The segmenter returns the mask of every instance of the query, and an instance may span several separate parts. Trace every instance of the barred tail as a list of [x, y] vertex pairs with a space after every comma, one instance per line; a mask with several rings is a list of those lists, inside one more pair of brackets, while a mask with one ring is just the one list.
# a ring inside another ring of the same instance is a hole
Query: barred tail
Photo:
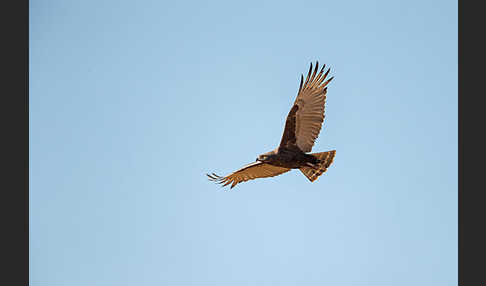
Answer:
[[301, 172], [312, 182], [316, 180], [319, 176], [323, 174], [332, 163], [335, 156], [336, 151], [332, 149], [332, 151], [317, 153], [309, 154], [316, 158], [321, 162], [317, 164], [316, 163], [315, 167], [304, 167], [300, 168]]

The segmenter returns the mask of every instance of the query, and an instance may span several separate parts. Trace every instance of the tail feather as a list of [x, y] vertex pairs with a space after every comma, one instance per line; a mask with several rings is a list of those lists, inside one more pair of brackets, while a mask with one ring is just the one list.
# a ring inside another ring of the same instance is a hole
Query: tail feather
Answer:
[[314, 182], [319, 176], [323, 174], [332, 163], [334, 159], [336, 151], [332, 149], [332, 151], [317, 153], [309, 154], [311, 155], [318, 159], [320, 162], [313, 167], [304, 167], [300, 168], [301, 172], [312, 182]]

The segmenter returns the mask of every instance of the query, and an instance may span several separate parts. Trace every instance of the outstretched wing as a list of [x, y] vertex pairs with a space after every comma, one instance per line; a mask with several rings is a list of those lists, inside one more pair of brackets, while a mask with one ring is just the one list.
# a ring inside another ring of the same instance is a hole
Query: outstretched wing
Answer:
[[325, 81], [330, 69], [329, 69], [323, 75], [325, 64], [317, 75], [318, 65], [318, 61], [312, 73], [312, 62], [304, 84], [302, 75], [299, 89], [297, 97], [287, 117], [284, 131], [279, 148], [298, 148], [304, 152], [310, 152], [319, 133], [325, 116], [324, 111], [327, 88], [327, 84], [334, 78], [332, 77]]
[[236, 171], [224, 177], [219, 176], [213, 173], [212, 175], [207, 174], [211, 181], [226, 185], [231, 184], [231, 189], [239, 183], [258, 178], [273, 177], [284, 173], [290, 170], [289, 168], [280, 167], [261, 162], [258, 161], [247, 165]]

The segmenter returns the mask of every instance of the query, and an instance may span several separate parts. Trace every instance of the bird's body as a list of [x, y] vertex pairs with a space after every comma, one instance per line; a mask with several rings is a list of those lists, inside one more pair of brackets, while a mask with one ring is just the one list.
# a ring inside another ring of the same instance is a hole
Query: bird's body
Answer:
[[271, 155], [265, 160], [261, 161], [271, 165], [276, 166], [292, 169], [298, 169], [302, 167], [318, 164], [319, 160], [313, 156], [305, 153], [298, 149], [278, 148], [277, 151], [271, 151], [265, 154]]
[[327, 85], [332, 79], [332, 77], [324, 81], [329, 72], [329, 70], [323, 75], [325, 64], [317, 75], [318, 66], [317, 62], [312, 74], [312, 63], [311, 62], [310, 68], [304, 84], [302, 75], [297, 97], [287, 117], [283, 135], [279, 146], [274, 150], [263, 154], [258, 157], [254, 163], [249, 164], [225, 177], [221, 177], [215, 174], [207, 175], [211, 180], [221, 183], [225, 186], [231, 183], [231, 189], [238, 183], [257, 178], [272, 177], [284, 173], [293, 169], [298, 169], [312, 182], [316, 180], [320, 175], [326, 171], [333, 161], [335, 154], [335, 150], [317, 153], [308, 153], [311, 151], [315, 141], [319, 134], [324, 118], [324, 108], [327, 90]]

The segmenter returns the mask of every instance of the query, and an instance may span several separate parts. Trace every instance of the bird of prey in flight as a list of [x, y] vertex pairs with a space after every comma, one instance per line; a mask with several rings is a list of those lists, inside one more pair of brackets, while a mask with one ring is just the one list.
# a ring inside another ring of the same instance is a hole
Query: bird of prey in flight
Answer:
[[314, 71], [311, 64], [305, 82], [302, 74], [297, 96], [293, 105], [287, 117], [283, 134], [280, 144], [277, 148], [269, 152], [259, 155], [255, 162], [251, 163], [232, 173], [226, 176], [222, 177], [215, 174], [207, 175], [209, 179], [225, 186], [231, 184], [231, 189], [239, 183], [258, 178], [273, 177], [289, 171], [292, 169], [299, 169], [312, 183], [329, 168], [333, 161], [336, 151], [334, 150], [326, 152], [314, 153], [310, 153], [315, 141], [319, 134], [324, 118], [324, 110], [328, 83], [334, 78], [332, 77], [325, 80], [330, 70], [329, 68], [324, 74], [325, 64], [318, 73], [318, 62], [316, 62]]

